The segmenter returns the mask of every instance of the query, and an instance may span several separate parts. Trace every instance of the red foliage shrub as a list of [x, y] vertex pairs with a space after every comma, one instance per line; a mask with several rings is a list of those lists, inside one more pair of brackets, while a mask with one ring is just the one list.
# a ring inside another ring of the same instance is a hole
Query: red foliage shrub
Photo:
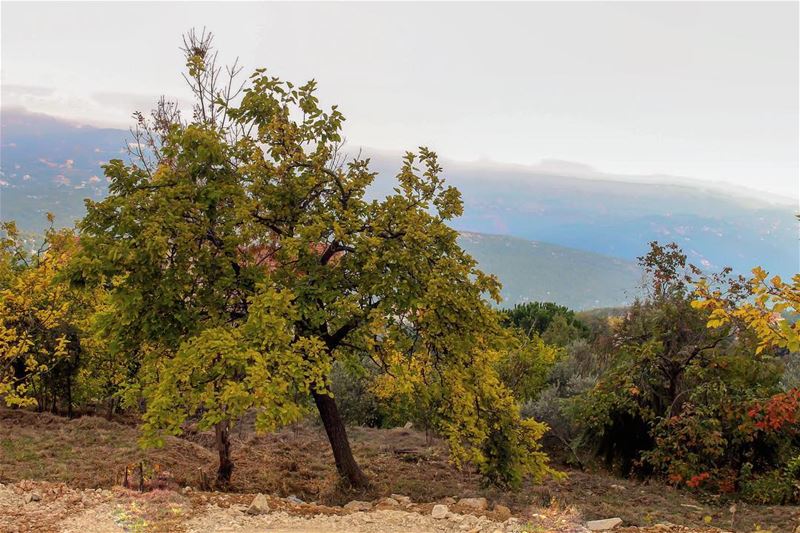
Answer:
[[773, 431], [778, 431], [785, 429], [794, 433], [800, 429], [796, 426], [800, 420], [800, 389], [794, 388], [784, 393], [776, 394], [768, 400], [764, 402], [757, 402], [748, 412], [748, 416], [753, 419], [756, 428], [766, 432]]
[[706, 472], [702, 473], [694, 476], [686, 482], [687, 486], [692, 487], [690, 488], [695, 488], [699, 487], [702, 483], [710, 478], [710, 473]]

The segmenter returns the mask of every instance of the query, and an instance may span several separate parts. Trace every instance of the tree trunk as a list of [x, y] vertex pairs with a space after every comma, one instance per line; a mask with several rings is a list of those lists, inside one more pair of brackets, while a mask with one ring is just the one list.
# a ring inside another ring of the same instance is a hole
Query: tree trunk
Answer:
[[112, 420], [115, 408], [115, 402], [114, 398], [109, 398], [108, 403], [106, 415], [107, 420]]
[[312, 391], [313, 396], [328, 437], [333, 453], [337, 469], [342, 479], [348, 482], [353, 488], [365, 488], [369, 486], [369, 481], [356, 462], [352, 453], [344, 425], [333, 397], [328, 394], [324, 394]]
[[229, 484], [234, 466], [231, 456], [231, 447], [229, 435], [229, 425], [228, 421], [224, 421], [215, 425], [215, 437], [216, 447], [219, 454], [219, 463], [217, 477], [217, 481], [218, 485], [223, 487]]
[[72, 389], [72, 376], [71, 371], [67, 377], [66, 393], [67, 411], [67, 417], [72, 419], [73, 415]]

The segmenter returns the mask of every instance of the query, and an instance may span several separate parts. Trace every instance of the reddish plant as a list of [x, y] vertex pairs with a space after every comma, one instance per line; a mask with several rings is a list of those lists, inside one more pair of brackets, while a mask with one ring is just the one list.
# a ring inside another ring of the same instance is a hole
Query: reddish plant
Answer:
[[687, 486], [692, 487], [690, 488], [695, 488], [699, 487], [702, 483], [710, 478], [710, 473], [704, 471], [703, 473], [693, 476], [686, 482]]
[[785, 429], [795, 432], [799, 429], [796, 426], [800, 420], [800, 389], [794, 388], [784, 393], [776, 394], [768, 400], [764, 402], [757, 402], [748, 412], [749, 417], [754, 420], [754, 424], [757, 429], [764, 431], [778, 431]]

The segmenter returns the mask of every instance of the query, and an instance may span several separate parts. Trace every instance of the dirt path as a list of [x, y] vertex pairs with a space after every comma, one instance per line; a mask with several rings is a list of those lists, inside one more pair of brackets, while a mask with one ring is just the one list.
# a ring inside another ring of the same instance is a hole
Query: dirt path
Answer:
[[[192, 492], [185, 494], [174, 491], [159, 490], [142, 494], [117, 487], [111, 490], [72, 489], [61, 483], [24, 482], [0, 486], [0, 531], [10, 533], [33, 532], [86, 533], [91, 532], [118, 533], [140, 531], [262, 533], [298, 532], [317, 533], [343, 532], [362, 533], [398, 533], [411, 531], [435, 533], [486, 532], [514, 533], [522, 530], [522, 525], [514, 517], [502, 522], [483, 516], [453, 513], [442, 519], [435, 519], [430, 516], [430, 504], [413, 504], [405, 508], [385, 508], [381, 503], [368, 512], [352, 512], [339, 507], [295, 503], [281, 498], [268, 497], [270, 512], [254, 515], [246, 512], [254, 495]], [[563, 530], [578, 533], [586, 530], [578, 523]]]
[[[326, 533], [337, 532], [360, 533], [508, 533], [535, 532], [588, 533], [587, 529], [574, 511], [544, 510], [525, 519], [498, 517], [496, 511], [464, 512], [464, 508], [451, 504], [444, 517], [434, 518], [431, 512], [434, 504], [414, 503], [402, 504], [385, 500], [369, 504], [370, 511], [351, 511], [343, 508], [304, 503], [276, 497], [266, 497], [269, 511], [254, 515], [247, 512], [254, 495], [160, 490], [142, 494], [117, 487], [111, 490], [74, 489], [60, 483], [23, 481], [15, 484], [0, 485], [0, 533], [42, 532], [79, 533], [99, 532], [105, 533], [153, 532], [215, 533]], [[623, 528], [616, 531], [670, 533], [720, 531], [713, 529], [700, 530], [668, 525], [661, 525], [651, 528]]]

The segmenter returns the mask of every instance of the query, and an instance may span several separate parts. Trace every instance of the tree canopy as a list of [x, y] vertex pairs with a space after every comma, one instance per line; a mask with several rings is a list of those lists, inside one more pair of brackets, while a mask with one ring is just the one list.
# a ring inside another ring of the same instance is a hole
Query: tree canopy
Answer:
[[405, 154], [393, 193], [371, 201], [365, 193], [375, 177], [367, 159], [342, 155], [342, 115], [335, 106], [325, 111], [319, 104], [314, 80], [296, 87], [259, 69], [236, 91], [236, 68], [230, 69], [228, 83], [222, 83], [209, 37], [190, 34], [186, 42], [187, 78], [197, 98], [191, 120], [185, 120], [175, 106], [163, 100], [149, 118], [138, 114], [132, 164], [113, 159], [105, 168], [110, 195], [100, 202], [87, 201], [87, 215], [81, 223], [81, 254], [73, 264], [72, 283], [102, 286], [108, 291], [117, 321], [105, 331], [109, 344], [141, 361], [139, 390], [146, 401], [145, 427], [149, 442], [157, 443], [160, 434], [178, 432], [187, 417], [200, 416], [202, 426], [215, 428], [221, 460], [219, 481], [230, 478], [228, 426], [247, 410], [255, 409], [264, 428], [298, 419], [312, 397], [324, 423], [340, 474], [354, 486], [368, 483], [352, 455], [330, 386], [329, 376], [334, 360], [369, 358], [393, 381], [429, 393], [436, 427], [449, 440], [455, 458], [475, 461], [493, 482], [513, 483], [525, 475], [539, 476], [551, 472], [537, 442], [546, 427], [534, 421], [521, 419], [511, 392], [500, 383], [494, 363], [507, 347], [497, 315], [483, 297], [498, 298], [498, 281], [482, 272], [456, 242], [457, 233], [446, 223], [463, 212], [460, 194], [443, 180], [436, 154], [425, 148]]

